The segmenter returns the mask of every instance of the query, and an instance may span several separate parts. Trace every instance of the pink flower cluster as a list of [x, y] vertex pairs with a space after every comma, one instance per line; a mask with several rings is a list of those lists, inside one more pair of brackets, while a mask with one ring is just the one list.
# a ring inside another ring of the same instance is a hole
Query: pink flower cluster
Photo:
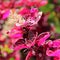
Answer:
[[[45, 14], [39, 11], [38, 8], [35, 7], [38, 7], [43, 6], [47, 4], [47, 0], [19, 0], [19, 2], [17, 1], [13, 0], [6, 2], [2, 2], [2, 0], [1, 1], [1, 3], [0, 7], [2, 12], [1, 14], [2, 16], [0, 18], [4, 20], [4, 19], [8, 18], [8, 17], [10, 13], [10, 8], [14, 8], [14, 9], [19, 6], [25, 6], [19, 10], [18, 15], [21, 17], [18, 17], [22, 20], [17, 19], [17, 22], [14, 21], [15, 23], [13, 27], [9, 30], [7, 31], [5, 35], [3, 34], [5, 33], [1, 33], [0, 36], [0, 44], [1, 42], [0, 47], [0, 60], [12, 60], [10, 59], [17, 60], [31, 60], [29, 59], [34, 57], [35, 59], [36, 60], [60, 60], [60, 39], [55, 39], [55, 40], [50, 38], [51, 34], [50, 33], [54, 31], [54, 27], [52, 30], [52, 26], [49, 25], [48, 22], [47, 23], [49, 13]], [[20, 55], [19, 51], [23, 51], [26, 55], [26, 56], [25, 58], [21, 58], [21, 53]], [[7, 38], [3, 39], [5, 36], [6, 34]], [[8, 5], [5, 4], [8, 3]], [[3, 10], [6, 9], [6, 11]], [[25, 8], [28, 7], [30, 8]], [[13, 17], [14, 18], [17, 16]], [[11, 19], [13, 22], [12, 18]], [[3, 9], [2, 7], [3, 5]]]
[[[16, 24], [15, 28], [12, 29], [8, 34], [10, 38], [12, 43], [14, 46], [14, 51], [17, 51], [25, 49], [24, 50], [23, 53], [26, 49], [28, 51], [24, 53], [27, 53], [28, 52], [27, 56], [26, 56], [25, 60], [29, 60], [31, 57], [35, 56], [36, 60], [40, 60], [38, 59], [43, 60], [45, 59], [46, 60], [50, 59], [51, 60], [51, 57], [53, 57], [53, 60], [55, 60], [55, 58], [59, 58], [60, 54], [60, 47], [59, 49], [60, 45], [60, 40], [58, 39], [53, 41], [51, 40], [50, 40], [49, 36], [50, 38], [50, 33], [48, 32], [51, 32], [51, 28], [50, 30], [48, 29], [46, 29], [43, 31], [42, 27], [43, 29], [43, 27], [47, 27], [48, 28], [47, 26], [48, 26], [46, 18], [45, 20], [41, 18], [43, 18], [41, 11], [40, 13], [36, 8], [26, 9], [28, 8], [23, 8], [20, 12], [19, 14], [21, 14], [25, 20], [25, 23], [23, 25], [17, 26]], [[37, 27], [40, 27], [40, 23], [41, 25], [42, 28], [41, 28], [40, 29], [42, 30], [37, 30]], [[46, 26], [42, 25], [41, 23], [43, 23], [43, 22], [46, 23]], [[33, 15], [33, 16], [30, 15], [34, 14]], [[36, 21], [36, 25], [35, 23]]]

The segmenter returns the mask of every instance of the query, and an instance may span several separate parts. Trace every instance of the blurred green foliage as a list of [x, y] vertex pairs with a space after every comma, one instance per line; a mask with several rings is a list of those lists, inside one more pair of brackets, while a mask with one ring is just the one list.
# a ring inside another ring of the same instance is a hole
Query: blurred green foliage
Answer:
[[[48, 21], [51, 25], [51, 23], [54, 24], [54, 25], [56, 29], [55, 33], [56, 31], [56, 33], [60, 33], [60, 17], [57, 15], [60, 15], [60, 12], [58, 10], [56, 13], [56, 9], [59, 9], [60, 9], [60, 0], [56, 0], [56, 4], [54, 1], [55, 0], [47, 0], [49, 1], [47, 5], [39, 8], [39, 10], [45, 13], [48, 13], [49, 11], [50, 14], [48, 18]], [[59, 8], [58, 7], [59, 5]], [[57, 7], [58, 8], [56, 8], [56, 7]]]

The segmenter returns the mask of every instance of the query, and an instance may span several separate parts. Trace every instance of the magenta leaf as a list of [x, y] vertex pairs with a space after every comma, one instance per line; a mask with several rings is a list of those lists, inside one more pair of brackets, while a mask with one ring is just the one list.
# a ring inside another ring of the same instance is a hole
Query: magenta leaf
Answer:
[[15, 55], [15, 60], [21, 60], [21, 57], [19, 52], [17, 51]]
[[59, 57], [60, 55], [60, 49], [58, 49], [55, 51], [47, 50], [46, 53], [48, 56], [55, 56]]
[[53, 47], [60, 47], [60, 39], [56, 39], [58, 40], [54, 40], [53, 43]]
[[32, 51], [29, 51], [27, 55], [25, 60], [29, 60], [31, 58], [33, 54], [32, 55]]
[[21, 50], [29, 47], [25, 46], [27, 45], [22, 44], [17, 46], [13, 49], [16, 51]]
[[46, 39], [48, 39], [50, 36], [49, 32], [45, 32], [39, 35], [37, 41], [38, 39], [38, 46], [43, 45], [45, 43]]

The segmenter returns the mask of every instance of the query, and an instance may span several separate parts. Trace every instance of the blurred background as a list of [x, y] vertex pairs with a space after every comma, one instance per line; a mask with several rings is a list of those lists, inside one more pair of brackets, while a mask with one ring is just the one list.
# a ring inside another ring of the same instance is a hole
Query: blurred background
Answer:
[[[48, 0], [48, 4], [39, 8], [39, 10], [43, 12], [44, 13], [49, 13], [48, 20], [49, 24], [54, 25], [57, 33], [60, 33], [60, 0]], [[21, 7], [23, 3], [24, 2], [20, 3], [22, 1], [20, 0], [0, 0], [0, 31], [1, 31], [3, 27], [2, 26], [5, 20], [2, 20], [2, 17], [4, 13], [7, 9], [12, 9], [13, 8], [17, 10], [15, 11], [19, 11], [19, 10]], [[24, 1], [25, 1], [26, 0], [24, 0]]]

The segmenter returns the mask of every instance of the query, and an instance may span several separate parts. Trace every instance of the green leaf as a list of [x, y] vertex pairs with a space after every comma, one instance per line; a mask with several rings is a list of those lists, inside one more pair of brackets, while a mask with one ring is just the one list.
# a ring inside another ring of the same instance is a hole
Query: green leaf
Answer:
[[39, 8], [42, 12], [49, 12], [53, 10], [54, 6], [53, 4], [48, 4], [45, 6], [43, 6]]
[[60, 33], [60, 27], [58, 25], [56, 28], [56, 32], [59, 33]]
[[10, 60], [14, 60], [13, 56], [12, 58], [8, 59]]
[[50, 13], [49, 18], [50, 19], [54, 18], [55, 16], [55, 12], [54, 11]]

